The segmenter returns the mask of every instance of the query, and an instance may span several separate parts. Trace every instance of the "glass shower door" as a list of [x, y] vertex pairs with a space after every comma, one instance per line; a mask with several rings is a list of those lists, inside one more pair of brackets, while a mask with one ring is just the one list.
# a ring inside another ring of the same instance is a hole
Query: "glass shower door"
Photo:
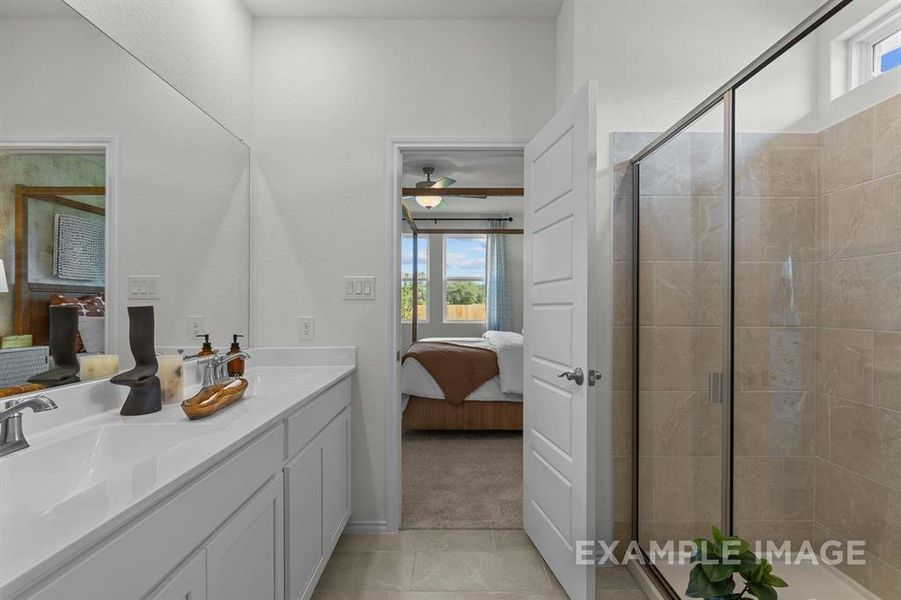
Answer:
[[[721, 528], [726, 517], [724, 506], [723, 415], [720, 379], [728, 365], [724, 351], [724, 309], [727, 268], [726, 219], [728, 190], [724, 165], [724, 107], [721, 102], [638, 164], [638, 350], [637, 354], [638, 408], [638, 516], [637, 539], [648, 554], [670, 543], [676, 555], [680, 541], [709, 536], [713, 525]], [[674, 555], [674, 564], [656, 563], [674, 589], [684, 592], [691, 566]]]

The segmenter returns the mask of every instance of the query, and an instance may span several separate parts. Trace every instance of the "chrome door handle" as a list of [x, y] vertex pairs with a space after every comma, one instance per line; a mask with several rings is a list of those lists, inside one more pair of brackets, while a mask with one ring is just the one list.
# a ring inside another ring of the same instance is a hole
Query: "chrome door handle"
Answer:
[[558, 377], [564, 377], [570, 381], [575, 381], [576, 384], [580, 386], [584, 383], [584, 374], [581, 368], [577, 367], [574, 371], [566, 371], [562, 373], [558, 374]]

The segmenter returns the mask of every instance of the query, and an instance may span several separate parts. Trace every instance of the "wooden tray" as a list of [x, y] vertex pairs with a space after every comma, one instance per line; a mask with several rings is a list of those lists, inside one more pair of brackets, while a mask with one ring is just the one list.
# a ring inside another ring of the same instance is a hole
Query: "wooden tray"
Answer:
[[249, 384], [245, 378], [235, 378], [206, 388], [196, 395], [182, 402], [181, 407], [190, 420], [202, 419], [242, 399]]

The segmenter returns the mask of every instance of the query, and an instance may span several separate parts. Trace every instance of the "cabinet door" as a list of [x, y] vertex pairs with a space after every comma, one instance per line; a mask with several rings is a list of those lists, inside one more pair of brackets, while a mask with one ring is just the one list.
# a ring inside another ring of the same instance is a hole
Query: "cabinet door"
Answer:
[[162, 586], [149, 595], [148, 600], [206, 600], [207, 596], [206, 581], [206, 571], [205, 550], [200, 550], [180, 567]]
[[322, 543], [326, 555], [331, 552], [342, 532], [350, 511], [350, 430], [350, 408], [348, 407], [324, 430], [322, 438], [322, 468], [323, 518]]
[[218, 600], [284, 600], [284, 547], [283, 480], [280, 474], [267, 484], [233, 516], [213, 538], [207, 546], [208, 597]]
[[322, 533], [323, 529], [322, 510], [322, 446], [315, 442], [311, 444], [285, 467], [286, 506], [286, 528], [287, 587], [289, 600], [296, 600], [309, 597], [312, 593], [312, 584], [323, 557]]

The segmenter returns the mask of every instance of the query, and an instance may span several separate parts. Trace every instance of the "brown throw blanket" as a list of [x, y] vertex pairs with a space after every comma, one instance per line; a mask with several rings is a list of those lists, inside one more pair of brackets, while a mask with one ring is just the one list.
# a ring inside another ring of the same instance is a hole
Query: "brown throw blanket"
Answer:
[[484, 383], [499, 374], [497, 355], [491, 350], [454, 344], [447, 342], [415, 342], [404, 355], [402, 359], [413, 358], [419, 362], [434, 379], [443, 392], [446, 400], [455, 405], [462, 404], [465, 398]]

